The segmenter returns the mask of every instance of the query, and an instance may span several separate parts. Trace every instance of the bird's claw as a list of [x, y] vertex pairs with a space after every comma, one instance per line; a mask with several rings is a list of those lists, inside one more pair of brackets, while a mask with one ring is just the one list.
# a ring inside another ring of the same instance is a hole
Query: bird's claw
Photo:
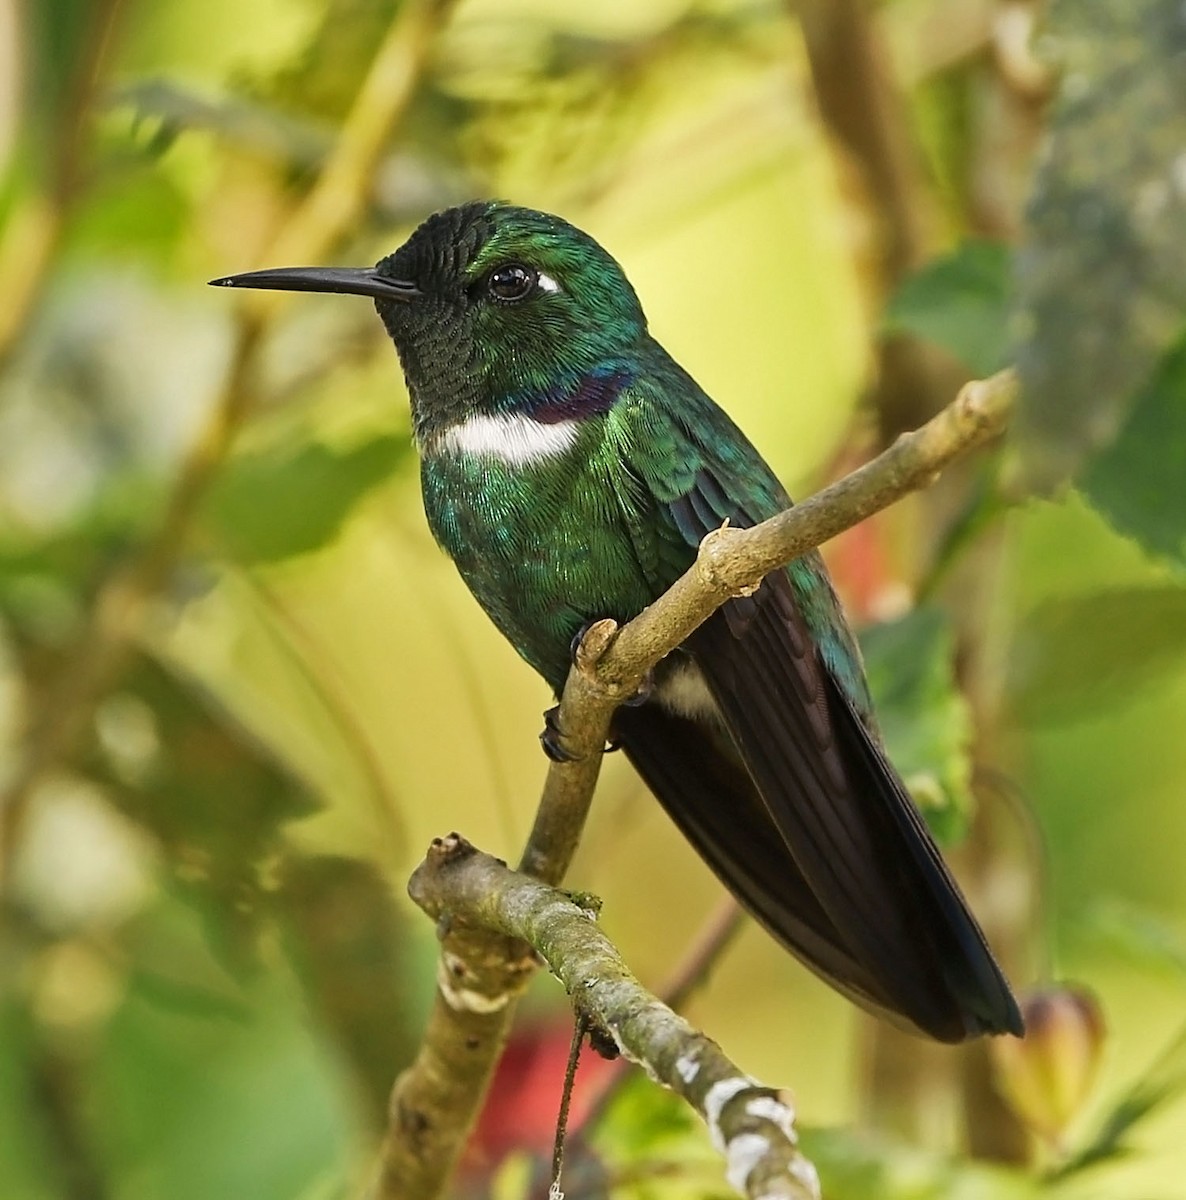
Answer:
[[[568, 763], [578, 761], [582, 756], [573, 752], [566, 747], [564, 734], [559, 723], [559, 704], [545, 710], [544, 717], [545, 726], [538, 737], [546, 755], [553, 763]], [[622, 742], [612, 735], [602, 752], [608, 754], [622, 749]]]
[[568, 750], [564, 744], [564, 735], [559, 723], [559, 704], [545, 710], [544, 718], [545, 725], [539, 736], [542, 747], [548, 758], [554, 763], [564, 763], [576, 761], [581, 757]]

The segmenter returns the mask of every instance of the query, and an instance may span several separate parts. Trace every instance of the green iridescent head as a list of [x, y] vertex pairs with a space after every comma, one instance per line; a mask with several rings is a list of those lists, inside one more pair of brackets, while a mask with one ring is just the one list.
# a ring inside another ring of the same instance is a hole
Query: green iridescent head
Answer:
[[551, 387], [575, 384], [589, 372], [629, 362], [646, 333], [646, 321], [635, 293], [617, 262], [591, 237], [555, 215], [486, 200], [449, 209], [429, 217], [399, 249], [369, 269], [290, 268], [249, 273], [214, 282], [225, 285], [369, 294], [398, 350], [411, 392], [417, 431], [421, 436], [474, 412], [503, 409]]

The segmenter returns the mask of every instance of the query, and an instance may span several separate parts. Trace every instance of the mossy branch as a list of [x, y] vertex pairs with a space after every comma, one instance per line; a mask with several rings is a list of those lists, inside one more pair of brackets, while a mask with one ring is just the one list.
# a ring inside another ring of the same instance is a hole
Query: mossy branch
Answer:
[[[903, 435], [881, 455], [802, 503], [751, 529], [720, 529], [704, 539], [696, 563], [663, 596], [620, 630], [609, 620], [593, 625], [581, 643], [561, 700], [559, 724], [573, 760], [551, 765], [534, 825], [519, 866], [523, 874], [553, 886], [562, 879], [578, 843], [593, 793], [614, 708], [638, 689], [648, 671], [729, 598], [753, 588], [769, 573], [911, 492], [929, 485], [946, 464], [1003, 433], [1015, 401], [1018, 382], [1010, 370], [966, 385], [950, 405], [919, 429]], [[527, 930], [498, 918], [488, 930], [473, 921], [445, 929], [435, 1003], [417, 1060], [397, 1079], [378, 1175], [370, 1192], [372, 1200], [430, 1200], [444, 1189], [485, 1096], [485, 1089], [506, 1038], [517, 996], [529, 977], [533, 957], [520, 936]], [[630, 1051], [657, 1071], [655, 1056], [644, 1037]], [[585, 964], [577, 961], [564, 969], [584, 972]], [[498, 906], [502, 899], [492, 893], [487, 903]], [[502, 881], [520, 878], [507, 871]]]
[[[712, 1140], [725, 1156], [729, 1181], [745, 1196], [789, 1200], [819, 1199], [816, 1171], [798, 1151], [793, 1102], [788, 1095], [762, 1086], [739, 1070], [717, 1045], [644, 988], [632, 974], [591, 913], [566, 894], [509, 869], [503, 862], [479, 851], [455, 833], [434, 842], [409, 883], [409, 894], [432, 918], [493, 931], [533, 946], [568, 992], [577, 1015], [611, 1039], [621, 1053], [689, 1103], [707, 1123]], [[449, 972], [452, 1000], [465, 1010], [469, 1000], [456, 984], [455, 965]]]

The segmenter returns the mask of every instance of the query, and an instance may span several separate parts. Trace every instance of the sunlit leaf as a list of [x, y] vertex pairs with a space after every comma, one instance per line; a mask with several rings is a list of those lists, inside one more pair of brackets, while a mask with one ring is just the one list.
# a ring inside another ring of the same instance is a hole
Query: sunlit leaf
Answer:
[[1017, 361], [1025, 388], [1016, 430], [1027, 478], [1037, 487], [1049, 487], [1076, 471], [1091, 452], [1111, 442], [1160, 358], [1181, 333], [1186, 305], [1186, 189], [1182, 115], [1186, 110], [1186, 23], [1179, 0], [1062, 0], [1052, 7], [1046, 39], [1062, 72], [1062, 84], [1029, 212], [1025, 242], [1019, 254], [1019, 287], [1024, 333]]
[[907, 332], [942, 346], [967, 366], [978, 378], [989, 375], [1006, 365], [1009, 350], [1010, 252], [1002, 243], [975, 240], [963, 243], [956, 251], [925, 266], [903, 282], [887, 305], [883, 323], [890, 332]]
[[946, 841], [958, 839], [965, 830], [971, 805], [969, 757], [970, 721], [966, 702], [954, 683], [952, 634], [940, 612], [921, 607], [898, 621], [875, 626], [862, 632], [861, 645], [881, 727], [890, 755], [937, 836]]
[[411, 453], [407, 439], [385, 435], [343, 452], [317, 443], [241, 457], [214, 488], [207, 507], [207, 516], [230, 555], [243, 564], [270, 562], [317, 550], [333, 539], [355, 504], [376, 485], [388, 477], [399, 462]]
[[1009, 686], [1022, 714], [1030, 720], [1073, 719], [1126, 701], [1158, 680], [1179, 671], [1186, 656], [1186, 586], [1169, 585], [1124, 588], [1045, 600], [1022, 621], [1010, 663]]
[[1140, 393], [1132, 413], [1116, 440], [1091, 463], [1081, 482], [1083, 492], [1119, 531], [1135, 537], [1147, 550], [1186, 565], [1186, 365], [1186, 338], [1164, 360], [1152, 382]]

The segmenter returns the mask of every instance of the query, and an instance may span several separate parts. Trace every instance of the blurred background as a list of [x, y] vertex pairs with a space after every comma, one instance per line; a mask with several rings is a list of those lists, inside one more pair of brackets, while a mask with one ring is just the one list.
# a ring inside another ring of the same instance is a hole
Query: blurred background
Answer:
[[[434, 985], [434, 932], [403, 891], [430, 838], [454, 830], [513, 862], [528, 830], [546, 765], [535, 737], [550, 696], [479, 612], [425, 529], [399, 364], [368, 302], [337, 297], [240, 296], [206, 288], [208, 278], [265, 265], [375, 262], [436, 208], [486, 195], [563, 213], [615, 253], [640, 294], [656, 336], [742, 425], [798, 496], [853, 467], [950, 400], [962, 382], [1010, 362], [1012, 263], [1056, 80], [1029, 46], [1039, 6], [993, 0], [703, 0], [252, 0], [0, 0], [0, 1096], [0, 1194], [8, 1200], [297, 1199], [352, 1195], [368, 1169], [392, 1079], [413, 1052]], [[999, 455], [986, 455], [824, 549], [862, 637], [891, 746], [1019, 988], [1076, 982], [1040, 1003], [1031, 1060], [925, 1046], [877, 1025], [811, 977], [747, 922], [690, 999], [688, 1015], [764, 1083], [792, 1086], [828, 1196], [1178, 1196], [1185, 1171], [1182, 1020], [1186, 1005], [1186, 588], [1170, 566], [1112, 528], [1076, 490], [1023, 501]], [[604, 897], [603, 925], [645, 982], [659, 987], [719, 908], [720, 891], [622, 761], [610, 758], [570, 883]], [[546, 977], [532, 986], [460, 1192], [518, 1196], [550, 1139], [569, 1035], [564, 996]], [[697, 1195], [726, 1189], [702, 1130], [650, 1086], [624, 1083], [576, 1163], [568, 1194]], [[610, 1077], [594, 1065], [582, 1079], [587, 1101]]]

